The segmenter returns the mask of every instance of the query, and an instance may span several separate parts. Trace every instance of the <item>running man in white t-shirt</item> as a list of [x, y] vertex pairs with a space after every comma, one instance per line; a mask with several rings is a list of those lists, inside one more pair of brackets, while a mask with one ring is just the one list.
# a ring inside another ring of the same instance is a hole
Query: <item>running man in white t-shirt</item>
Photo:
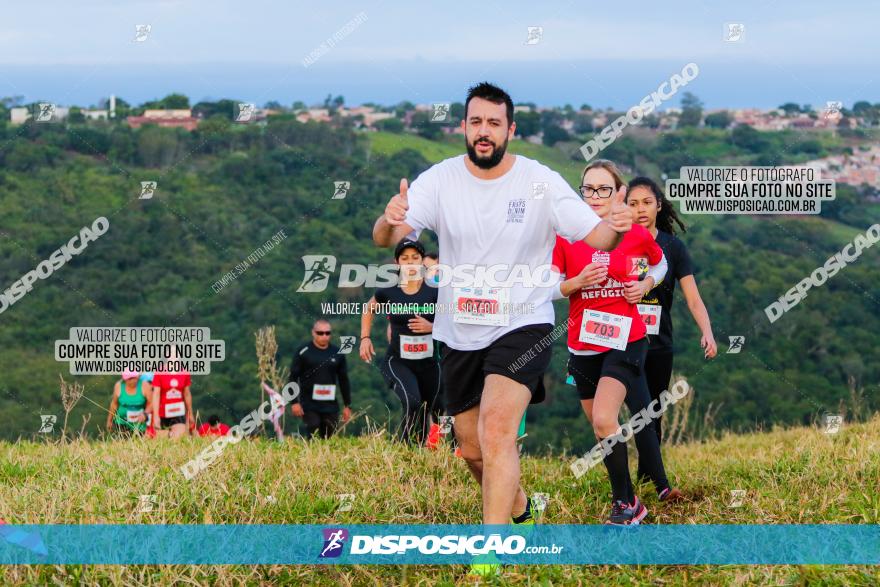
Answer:
[[[438, 307], [448, 309], [435, 314], [433, 337], [447, 344], [442, 357], [442, 376], [448, 415], [454, 415], [455, 434], [471, 472], [482, 487], [484, 524], [500, 524], [531, 521], [529, 500], [521, 488], [516, 434], [527, 404], [544, 400], [543, 375], [549, 363], [553, 324], [552, 287], [536, 287], [515, 278], [508, 287], [476, 287], [472, 280], [442, 278], [444, 270], [461, 266], [488, 267], [502, 263], [506, 269], [494, 272], [498, 282], [522, 272], [514, 266], [526, 266], [532, 275], [549, 271], [556, 233], [573, 242], [581, 240], [599, 250], [612, 250], [632, 225], [632, 216], [624, 201], [625, 187], [615, 197], [613, 212], [602, 221], [559, 174], [536, 161], [506, 152], [508, 141], [514, 136], [513, 105], [508, 93], [486, 82], [469, 89], [463, 126], [468, 154], [446, 159], [423, 172], [410, 186], [402, 178], [398, 195], [393, 196], [372, 230], [375, 244], [389, 248], [406, 235], [416, 240], [423, 229], [433, 230], [438, 236], [441, 273]], [[510, 308], [534, 307], [533, 312], [505, 313]]]

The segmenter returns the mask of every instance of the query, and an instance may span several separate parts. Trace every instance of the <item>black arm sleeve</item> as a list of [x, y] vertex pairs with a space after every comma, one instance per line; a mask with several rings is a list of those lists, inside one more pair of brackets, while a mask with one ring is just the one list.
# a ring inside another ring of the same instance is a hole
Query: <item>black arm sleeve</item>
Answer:
[[[302, 363], [301, 354], [302, 348], [298, 348], [294, 353], [289, 375], [288, 382], [294, 382], [300, 385], [300, 379], [302, 372]], [[294, 403], [299, 403], [299, 395], [291, 401]]]
[[347, 365], [344, 355], [339, 355], [340, 359], [337, 366], [337, 376], [340, 386], [343, 400], [343, 404], [347, 407], [351, 405], [351, 390], [350, 381], [347, 372]]

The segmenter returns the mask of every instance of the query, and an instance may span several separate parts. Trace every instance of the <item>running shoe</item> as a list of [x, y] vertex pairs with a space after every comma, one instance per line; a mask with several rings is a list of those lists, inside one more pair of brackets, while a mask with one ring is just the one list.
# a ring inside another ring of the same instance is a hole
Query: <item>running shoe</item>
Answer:
[[536, 523], [536, 520], [532, 513], [533, 503], [530, 497], [528, 497], [525, 511], [518, 516], [511, 518], [511, 524], [516, 527], [515, 534], [525, 537], [529, 537], [534, 531]]
[[511, 517], [511, 523], [515, 525], [532, 525], [537, 524], [532, 514], [532, 508], [533, 504], [531, 498], [527, 496], [527, 502], [525, 511], [517, 517]]
[[474, 577], [498, 577], [501, 573], [501, 564], [497, 556], [493, 551], [486, 554], [476, 556], [476, 562], [471, 564], [470, 569], [469, 576]]
[[636, 496], [633, 504], [628, 504], [622, 500], [614, 500], [612, 504], [612, 509], [609, 518], [605, 523], [609, 525], [638, 525], [648, 514], [647, 510]]
[[681, 501], [683, 501], [685, 498], [684, 494], [677, 488], [665, 488], [658, 496], [659, 501], [664, 502], [671, 503]]

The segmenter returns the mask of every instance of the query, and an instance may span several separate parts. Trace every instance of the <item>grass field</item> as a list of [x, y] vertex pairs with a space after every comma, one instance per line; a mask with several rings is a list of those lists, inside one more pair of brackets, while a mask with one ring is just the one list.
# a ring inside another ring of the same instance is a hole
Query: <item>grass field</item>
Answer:
[[[389, 442], [383, 433], [361, 438], [342, 437], [310, 444], [290, 438], [284, 445], [258, 439], [229, 446], [212, 467], [188, 482], [177, 469], [207, 444], [198, 438], [177, 443], [136, 440], [131, 441], [0, 444], [0, 515], [11, 523], [291, 524], [404, 523], [480, 523], [480, 497], [462, 462], [447, 451], [412, 450]], [[663, 524], [810, 523], [877, 524], [880, 516], [880, 417], [866, 423], [847, 425], [835, 436], [810, 428], [779, 430], [666, 448], [667, 467], [676, 484], [686, 490], [692, 500], [679, 505], [659, 505], [647, 486], [640, 491], [651, 514], [647, 522]], [[175, 585], [308, 584], [332, 585], [465, 584], [471, 582], [463, 566], [362, 566], [318, 567], [296, 566], [22, 566], [3, 568], [1, 584]], [[878, 567], [610, 566], [507, 567], [499, 584], [584, 585], [875, 585], [880, 584]], [[526, 457], [522, 465], [526, 490], [551, 495], [542, 524], [598, 524], [606, 514], [610, 490], [603, 467], [596, 467], [578, 481], [569, 472], [570, 457]], [[351, 512], [336, 512], [340, 493], [356, 494]], [[154, 512], [138, 513], [139, 495], [156, 495]], [[731, 492], [734, 488], [747, 491], [741, 507], [731, 507]]]

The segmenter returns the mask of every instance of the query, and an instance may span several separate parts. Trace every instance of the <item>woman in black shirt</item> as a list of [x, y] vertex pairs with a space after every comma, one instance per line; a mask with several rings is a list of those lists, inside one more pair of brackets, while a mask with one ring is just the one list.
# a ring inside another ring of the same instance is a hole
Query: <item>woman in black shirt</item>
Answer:
[[[639, 310], [648, 328], [649, 346], [645, 366], [645, 373], [652, 400], [657, 400], [661, 392], [669, 388], [673, 364], [673, 332], [671, 310], [676, 280], [680, 285], [690, 311], [702, 334], [700, 343], [706, 359], [713, 358], [717, 353], [717, 346], [713, 335], [708, 313], [697, 288], [691, 259], [684, 243], [675, 236], [675, 223], [685, 233], [686, 228], [658, 185], [648, 177], [636, 177], [628, 183], [627, 202], [633, 212], [635, 222], [647, 228], [663, 251], [668, 265], [666, 277], [660, 284], [645, 295], [639, 305]], [[662, 439], [661, 418], [657, 417], [655, 427], [658, 439]]]
[[360, 355], [365, 362], [371, 362], [375, 354], [370, 334], [374, 316], [379, 313], [388, 314], [391, 327], [391, 339], [385, 356], [379, 364], [379, 368], [401, 401], [403, 413], [399, 439], [421, 445], [425, 443], [433, 414], [435, 422], [440, 418], [440, 366], [435, 356], [432, 335], [434, 312], [438, 291], [424, 281], [422, 264], [425, 253], [423, 244], [404, 238], [395, 249], [395, 261], [401, 268], [401, 281], [398, 285], [378, 289], [366, 305], [362, 317]]

